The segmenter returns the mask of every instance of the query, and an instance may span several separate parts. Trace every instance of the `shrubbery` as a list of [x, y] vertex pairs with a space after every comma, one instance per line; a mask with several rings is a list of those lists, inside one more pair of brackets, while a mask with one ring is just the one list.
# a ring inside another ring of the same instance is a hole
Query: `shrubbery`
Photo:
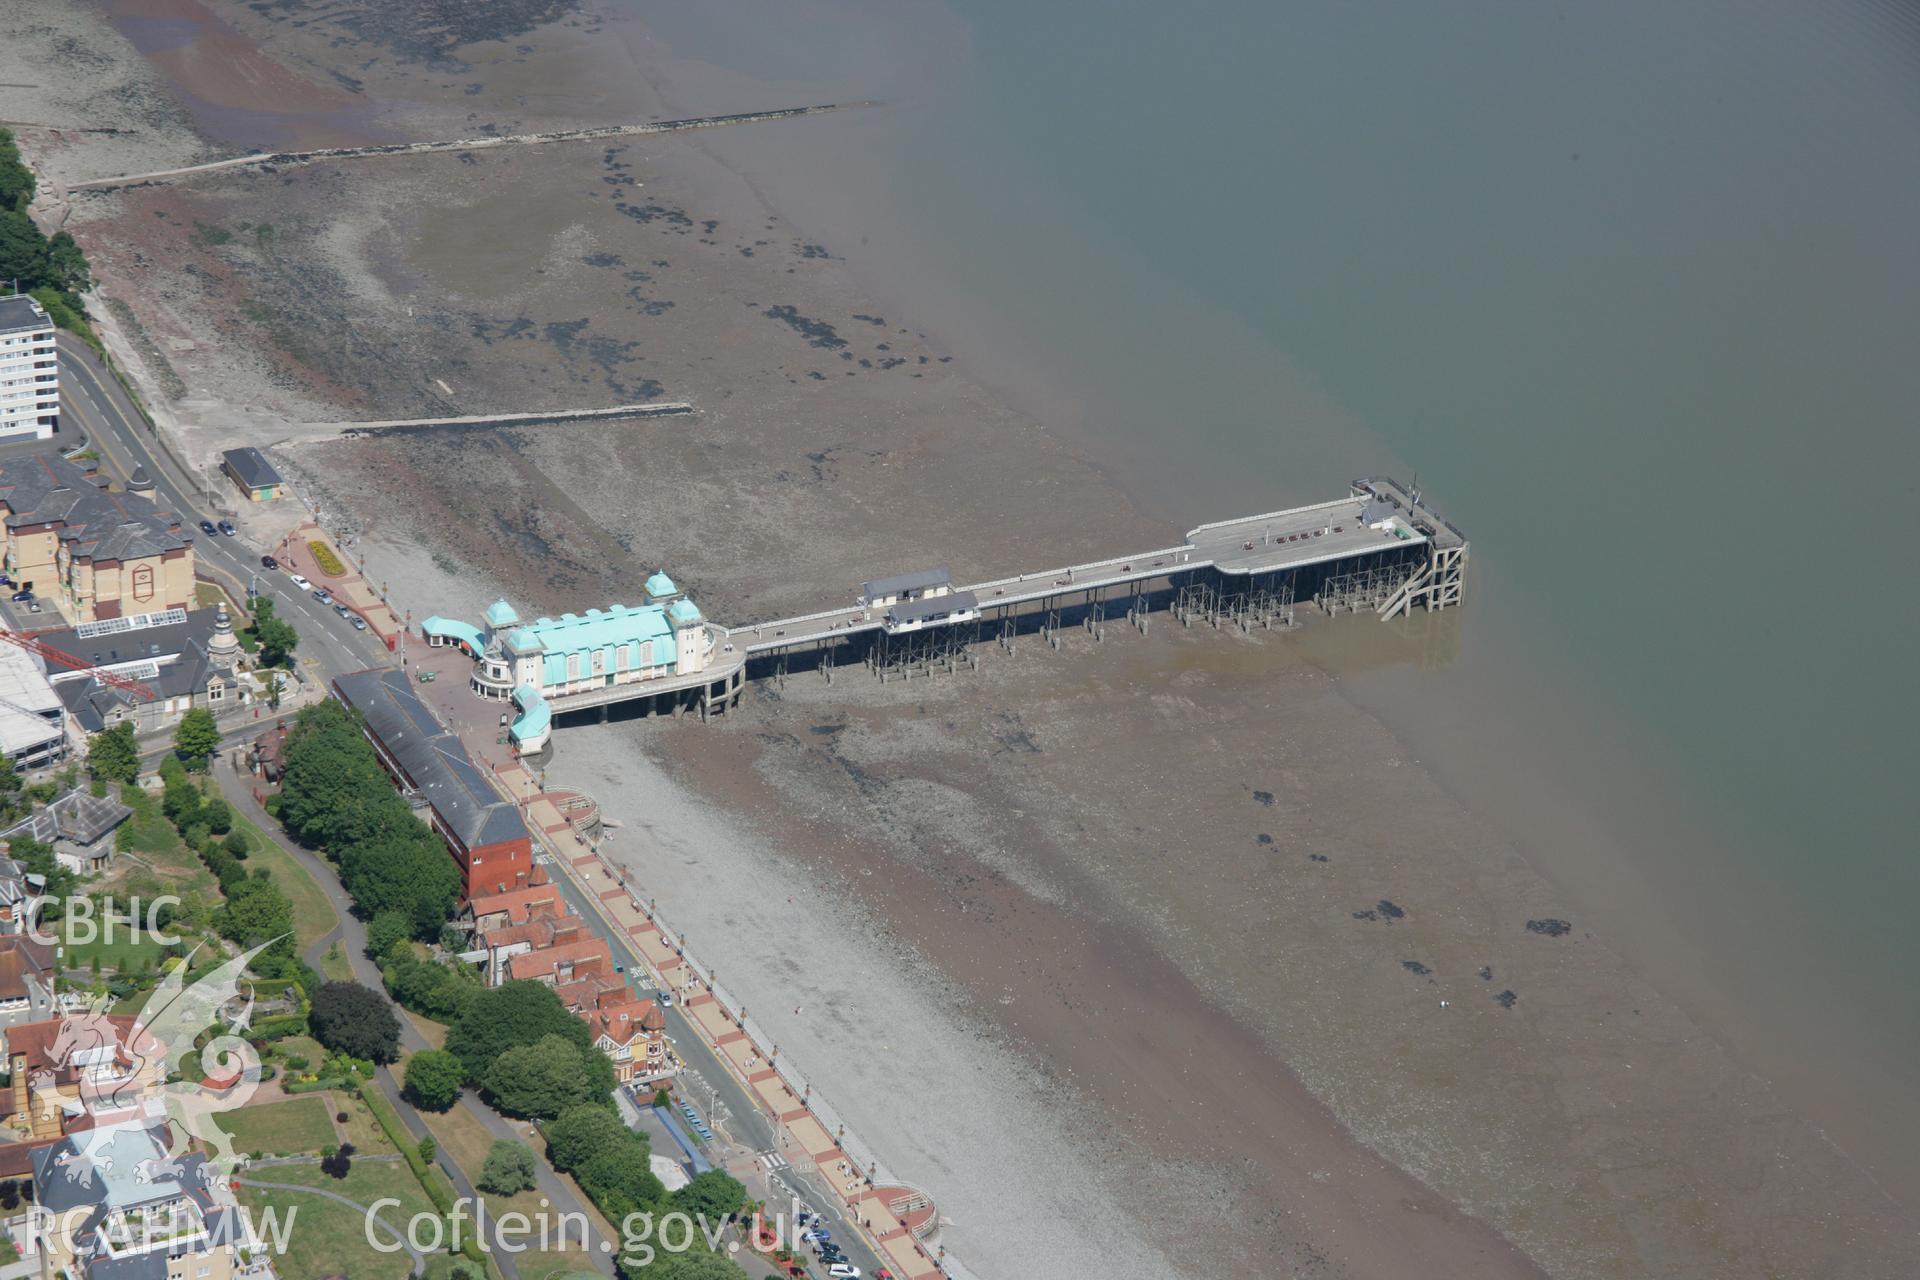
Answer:
[[339, 865], [342, 883], [366, 916], [396, 911], [410, 921], [414, 936], [434, 939], [450, 917], [460, 889], [460, 873], [439, 837], [417, 818], [388, 781], [352, 712], [332, 700], [302, 710], [283, 752], [286, 768], [276, 814], [296, 840], [323, 851]]

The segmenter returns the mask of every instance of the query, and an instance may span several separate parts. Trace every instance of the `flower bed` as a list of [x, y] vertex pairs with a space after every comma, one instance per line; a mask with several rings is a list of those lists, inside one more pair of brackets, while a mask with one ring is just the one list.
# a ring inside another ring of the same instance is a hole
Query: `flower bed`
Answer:
[[345, 575], [347, 571], [346, 566], [331, 546], [321, 540], [310, 540], [307, 544], [320, 574], [331, 577], [339, 577]]

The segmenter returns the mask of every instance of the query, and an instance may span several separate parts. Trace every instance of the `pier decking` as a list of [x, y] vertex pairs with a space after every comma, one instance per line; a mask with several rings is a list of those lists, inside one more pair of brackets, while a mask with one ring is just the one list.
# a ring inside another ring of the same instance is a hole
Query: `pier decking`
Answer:
[[[976, 598], [981, 618], [992, 621], [1053, 602], [1082, 597], [1089, 602], [1135, 594], [1157, 584], [1169, 585], [1209, 570], [1245, 589], [1256, 579], [1288, 579], [1291, 586], [1306, 574], [1318, 585], [1331, 581], [1340, 589], [1338, 568], [1362, 573], [1383, 567], [1397, 570], [1380, 579], [1389, 588], [1375, 609], [1388, 618], [1419, 604], [1437, 608], [1460, 603], [1468, 545], [1464, 535], [1409, 489], [1388, 477], [1355, 481], [1347, 498], [1198, 526], [1182, 544], [953, 587]], [[839, 643], [886, 630], [888, 611], [857, 598], [842, 607], [726, 629], [727, 650], [747, 657]], [[1370, 506], [1382, 517], [1377, 528], [1362, 520]]]

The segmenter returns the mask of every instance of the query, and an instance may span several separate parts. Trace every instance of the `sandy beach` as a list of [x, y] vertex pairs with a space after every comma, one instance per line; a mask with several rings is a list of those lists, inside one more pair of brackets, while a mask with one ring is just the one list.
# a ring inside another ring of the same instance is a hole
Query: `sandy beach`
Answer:
[[[939, 1197], [946, 1243], [982, 1276], [1642, 1277], [1911, 1276], [1920, 1270], [1913, 1218], [1631, 964], [1505, 834], [1342, 688], [1355, 667], [1443, 665], [1458, 640], [1451, 618], [1307, 620], [1291, 635], [1184, 630], [1162, 614], [1150, 629], [986, 653], [980, 672], [911, 683], [796, 675], [715, 724], [631, 721], [562, 730], [549, 780], [593, 793], [623, 825], [609, 849], [892, 1166]], [[664, 566], [716, 618], [735, 623], [849, 598], [863, 578], [937, 561], [964, 579], [1167, 542], [1155, 495], [1121, 489], [1098, 453], [1013, 404], [944, 342], [940, 316], [902, 313], [861, 276], [858, 245], [798, 231], [780, 212], [778, 191], [696, 136], [318, 165], [101, 194], [62, 193], [65, 183], [275, 146], [474, 136], [663, 117], [689, 95], [744, 111], [797, 104], [821, 85], [751, 84], [612, 39], [592, 7], [521, 0], [460, 26], [407, 21], [407, 4], [308, 12], [214, 0], [64, 1], [0, 21], [0, 82], [0, 117], [58, 127], [20, 131], [45, 184], [40, 212], [75, 232], [95, 263], [107, 328], [189, 460], [241, 442], [269, 446], [407, 611], [475, 616], [496, 593], [538, 610], [630, 601], [646, 572]], [[338, 422], [685, 399], [687, 418], [330, 440]], [[852, 116], [763, 125], [802, 150]]]

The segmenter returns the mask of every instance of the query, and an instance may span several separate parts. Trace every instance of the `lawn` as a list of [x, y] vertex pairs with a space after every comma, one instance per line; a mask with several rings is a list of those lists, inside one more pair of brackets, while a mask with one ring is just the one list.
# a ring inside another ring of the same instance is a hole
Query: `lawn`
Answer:
[[[137, 941], [133, 939], [131, 928], [115, 923], [111, 943], [102, 939], [103, 923], [96, 915], [84, 922], [93, 931], [94, 939], [88, 942], [73, 942], [63, 934], [64, 945], [63, 962], [68, 969], [90, 969], [97, 961], [99, 968], [129, 974], [157, 967], [164, 950], [159, 943], [143, 937]], [[69, 931], [79, 922], [66, 920], [65, 925]]]
[[[458, 1104], [446, 1113], [420, 1112], [440, 1148], [475, 1182], [495, 1138], [474, 1114]], [[531, 1249], [517, 1257], [522, 1280], [544, 1280], [551, 1276], [595, 1272], [594, 1256], [577, 1248], [568, 1249], [536, 1252]], [[493, 1218], [513, 1210], [527, 1215], [530, 1221], [539, 1222], [543, 1198], [536, 1189], [509, 1196], [484, 1194], [488, 1214]], [[544, 1161], [538, 1139], [528, 1138], [538, 1160]], [[569, 1243], [577, 1242], [577, 1231], [570, 1228]]]
[[[269, 1209], [283, 1222], [293, 1213], [287, 1253], [272, 1260], [280, 1280], [322, 1280], [343, 1275], [351, 1280], [393, 1280], [408, 1274], [409, 1264], [406, 1253], [382, 1253], [371, 1246], [364, 1212], [318, 1196], [251, 1185], [253, 1179], [326, 1189], [366, 1207], [383, 1197], [400, 1201], [399, 1207], [383, 1206], [381, 1220], [402, 1231], [413, 1214], [435, 1214], [435, 1210], [404, 1162], [397, 1160], [379, 1162], [355, 1159], [345, 1179], [336, 1180], [313, 1165], [271, 1166], [241, 1173], [236, 1180], [239, 1197], [256, 1218]], [[449, 1264], [442, 1257], [429, 1272], [444, 1274]], [[422, 1227], [421, 1238], [430, 1238], [431, 1228]]]
[[162, 811], [159, 797], [136, 787], [124, 787], [120, 798], [134, 811], [117, 833], [118, 848], [152, 867], [157, 874], [170, 881], [169, 890], [184, 895], [189, 892], [218, 893], [217, 881], [195, 854], [187, 848]]
[[217, 1120], [219, 1127], [234, 1137], [237, 1149], [249, 1156], [315, 1153], [338, 1143], [327, 1101], [320, 1096], [303, 1096], [276, 1102], [244, 1107], [220, 1114]]
[[353, 976], [350, 961], [344, 950], [344, 943], [337, 941], [321, 955], [317, 968], [326, 979], [332, 981], [351, 981]]
[[266, 867], [274, 882], [291, 902], [298, 946], [303, 953], [308, 946], [338, 926], [339, 917], [321, 887], [295, 857], [260, 828], [235, 815], [234, 828], [245, 830], [253, 846], [246, 859], [247, 868]]
[[396, 1005], [396, 1011], [411, 1024], [418, 1033], [435, 1049], [444, 1048], [449, 1028], [447, 1024], [436, 1021], [407, 1010], [401, 1009]]

